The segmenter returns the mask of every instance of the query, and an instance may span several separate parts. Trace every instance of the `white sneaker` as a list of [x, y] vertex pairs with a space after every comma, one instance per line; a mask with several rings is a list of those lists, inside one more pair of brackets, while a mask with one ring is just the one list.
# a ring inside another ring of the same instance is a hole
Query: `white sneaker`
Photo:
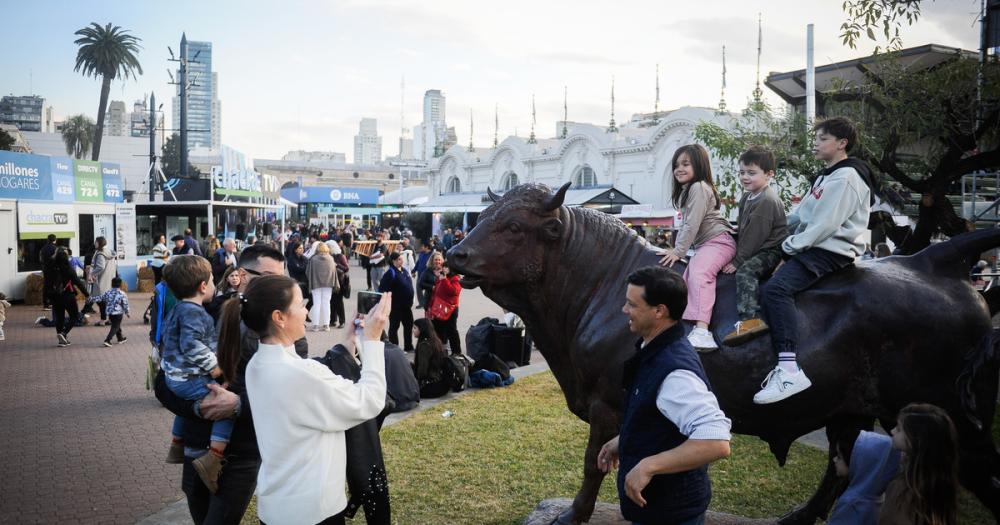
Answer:
[[701, 328], [694, 328], [688, 336], [688, 339], [694, 348], [700, 351], [711, 351], [718, 348], [713, 336], [707, 329]]
[[47, 317], [45, 316], [38, 316], [33, 324], [37, 325], [41, 324], [42, 321], [47, 319]]
[[770, 372], [762, 384], [762, 389], [754, 396], [753, 400], [755, 404], [768, 404], [778, 402], [803, 391], [811, 386], [811, 381], [801, 369], [795, 373], [790, 373], [778, 366]]

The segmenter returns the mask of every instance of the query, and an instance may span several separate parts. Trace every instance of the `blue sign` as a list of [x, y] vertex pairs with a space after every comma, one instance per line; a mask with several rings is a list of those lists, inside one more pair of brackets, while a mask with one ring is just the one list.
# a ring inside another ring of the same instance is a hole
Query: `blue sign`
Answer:
[[378, 204], [379, 190], [371, 188], [350, 188], [305, 186], [301, 188], [286, 188], [280, 191], [283, 198], [296, 203], [320, 203], [343, 204]]
[[50, 200], [53, 198], [50, 171], [50, 162], [48, 157], [24, 154], [5, 151], [0, 151], [0, 197], [5, 198], [41, 200]]
[[75, 199], [75, 184], [72, 166], [72, 160], [68, 157], [50, 157], [51, 164], [50, 167], [51, 173], [53, 200], [59, 202], [73, 202]]
[[124, 198], [123, 192], [124, 188], [121, 176], [120, 165], [111, 163], [101, 163], [103, 194], [103, 200], [110, 203], [123, 202]]

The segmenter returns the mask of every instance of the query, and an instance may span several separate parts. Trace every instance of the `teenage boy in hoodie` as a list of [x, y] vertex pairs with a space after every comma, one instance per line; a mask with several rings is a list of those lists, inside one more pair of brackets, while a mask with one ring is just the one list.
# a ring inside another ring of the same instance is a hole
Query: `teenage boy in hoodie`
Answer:
[[795, 294], [807, 289], [824, 276], [849, 265], [864, 251], [864, 244], [858, 238], [867, 228], [872, 201], [870, 172], [862, 160], [847, 157], [858, 140], [854, 124], [846, 118], [836, 117], [819, 122], [814, 126], [815, 138], [813, 148], [814, 156], [826, 164], [796, 210], [788, 216], [789, 235], [781, 245], [784, 261], [761, 290], [761, 303], [771, 331], [772, 345], [778, 357], [778, 365], [766, 376], [761, 390], [752, 398], [755, 404], [776, 403], [811, 387], [811, 382], [796, 360], [798, 338], [797, 311], [794, 300]]

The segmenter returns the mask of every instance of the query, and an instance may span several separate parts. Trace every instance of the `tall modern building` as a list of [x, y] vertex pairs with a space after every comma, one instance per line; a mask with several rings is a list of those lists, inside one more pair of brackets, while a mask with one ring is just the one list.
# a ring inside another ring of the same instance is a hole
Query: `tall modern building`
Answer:
[[114, 100], [109, 103], [105, 116], [103, 131], [103, 136], [126, 136], [129, 128], [125, 105], [123, 101]]
[[429, 160], [443, 153], [443, 146], [447, 138], [448, 130], [445, 122], [446, 118], [446, 102], [445, 97], [440, 90], [426, 90], [423, 102], [423, 120], [419, 126], [414, 129], [413, 150], [413, 155], [422, 160]]
[[382, 139], [377, 132], [377, 120], [373, 118], [362, 118], [359, 127], [359, 132], [354, 138], [354, 155], [353, 160], [355, 164], [364, 165], [374, 165], [380, 163], [382, 159], [381, 148], [382, 150]]
[[0, 123], [16, 125], [19, 130], [40, 132], [43, 128], [43, 109], [45, 105], [45, 99], [39, 96], [32, 95], [26, 96], [18, 96], [10, 95], [0, 98]]
[[[189, 149], [202, 148], [221, 149], [221, 106], [217, 94], [218, 76], [212, 69], [212, 43], [208, 42], [190, 40], [186, 42], [187, 78], [189, 85], [187, 89], [187, 140]], [[173, 128], [180, 130], [180, 91], [179, 85], [172, 104]], [[174, 78], [179, 80], [180, 74], [176, 72]]]

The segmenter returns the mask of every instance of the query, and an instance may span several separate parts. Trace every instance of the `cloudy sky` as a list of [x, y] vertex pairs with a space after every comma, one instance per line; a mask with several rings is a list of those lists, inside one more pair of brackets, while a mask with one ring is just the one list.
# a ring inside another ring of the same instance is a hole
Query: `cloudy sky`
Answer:
[[[276, 158], [294, 149], [339, 151], [353, 157], [353, 136], [362, 117], [377, 117], [385, 156], [398, 153], [402, 77], [406, 76], [404, 124], [411, 128], [421, 120], [423, 91], [440, 88], [447, 96], [447, 117], [462, 144], [468, 144], [470, 110], [475, 118], [474, 143], [483, 146], [492, 144], [494, 106], [499, 106], [500, 136], [529, 134], [532, 94], [536, 99], [539, 137], [552, 137], [562, 116], [563, 86], [568, 89], [570, 121], [607, 123], [611, 77], [615, 78], [617, 121], [653, 108], [656, 63], [660, 66], [661, 109], [687, 105], [715, 107], [720, 97], [721, 45], [727, 45], [727, 100], [730, 108], [743, 108], [754, 87], [758, 12], [763, 18], [762, 74], [804, 68], [806, 24], [815, 23], [817, 65], [866, 55], [875, 45], [867, 41], [853, 51], [840, 43], [841, 0], [801, 1], [702, 0], [697, 2], [561, 0], [485, 2], [477, 0], [396, 0], [199, 2], [181, 0], [169, 2], [60, 1], [18, 2], [3, 9], [6, 50], [0, 57], [0, 94], [39, 94], [54, 108], [58, 119], [81, 112], [96, 117], [100, 82], [73, 72], [76, 49], [73, 32], [91, 22], [115, 23], [143, 38], [140, 59], [145, 72], [137, 81], [115, 82], [110, 97], [130, 102], [154, 90], [169, 115], [172, 86], [167, 86], [168, 44], [176, 53], [182, 30], [192, 40], [211, 40], [223, 109], [222, 142], [257, 158]], [[975, 49], [978, 45], [977, 0], [925, 0], [922, 20], [904, 31], [904, 47], [933, 43]], [[780, 99], [768, 92], [768, 99], [777, 105]]]

